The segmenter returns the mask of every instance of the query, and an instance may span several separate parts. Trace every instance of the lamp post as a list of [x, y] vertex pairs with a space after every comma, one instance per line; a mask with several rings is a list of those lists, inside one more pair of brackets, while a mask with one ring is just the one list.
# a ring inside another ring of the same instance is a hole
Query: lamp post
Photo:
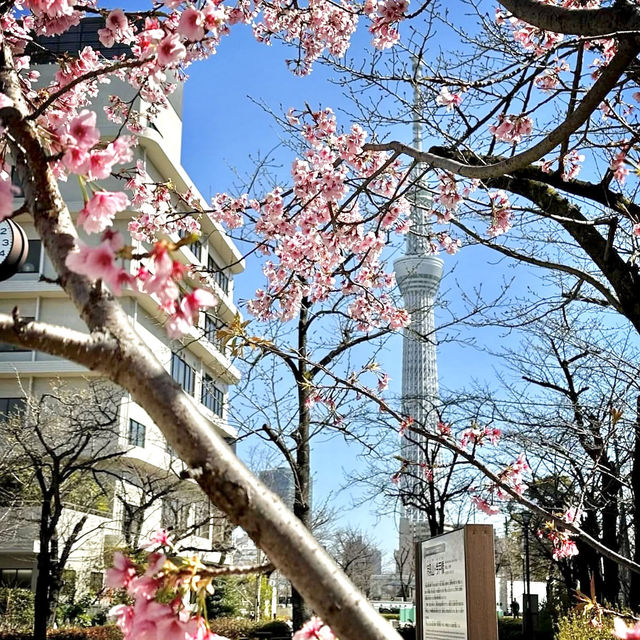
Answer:
[[533, 640], [533, 613], [531, 609], [530, 572], [529, 530], [531, 521], [531, 514], [525, 511], [522, 515], [522, 520], [524, 540], [524, 582], [525, 592], [523, 595], [523, 634], [524, 640]]

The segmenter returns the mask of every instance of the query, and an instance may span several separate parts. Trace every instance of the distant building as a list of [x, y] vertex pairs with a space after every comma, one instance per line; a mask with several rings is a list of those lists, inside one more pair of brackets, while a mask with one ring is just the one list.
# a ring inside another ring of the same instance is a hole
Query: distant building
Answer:
[[272, 491], [279, 496], [288, 508], [293, 510], [294, 498], [295, 492], [293, 475], [289, 467], [281, 466], [276, 468], [264, 470], [258, 473], [259, 479]]

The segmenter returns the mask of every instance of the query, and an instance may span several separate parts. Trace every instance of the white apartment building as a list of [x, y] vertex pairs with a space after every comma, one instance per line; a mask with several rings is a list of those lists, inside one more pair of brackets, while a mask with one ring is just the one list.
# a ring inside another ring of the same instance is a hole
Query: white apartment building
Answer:
[[[195, 485], [184, 480], [179, 492], [157, 502], [141, 515], [135, 509], [142, 499], [143, 490], [132, 469], [139, 473], [138, 478], [151, 478], [179, 465], [163, 436], [144, 410], [124, 394], [119, 405], [119, 440], [113, 445], [123, 449], [127, 470], [115, 484], [106, 510], [91, 512], [86, 527], [92, 531], [72, 554], [66, 569], [74, 571], [79, 585], [99, 586], [109, 550], [125, 544], [127, 535], [134, 531], [141, 539], [160, 527], [194, 524], [193, 536], [182, 544], [195, 549], [211, 550], [220, 537], [220, 529], [211, 522], [203, 523], [203, 514], [210, 508]], [[219, 304], [211, 313], [201, 314], [200, 325], [181, 341], [169, 341], [163, 327], [164, 319], [151, 296], [135, 291], [126, 291], [120, 300], [138, 334], [188, 394], [212, 428], [231, 442], [236, 434], [227, 421], [228, 388], [239, 381], [239, 374], [215, 334], [220, 326], [231, 322], [238, 312], [233, 299], [233, 278], [245, 268], [241, 254], [219, 225], [202, 216], [202, 234], [200, 242], [180, 250], [178, 259], [213, 271]], [[0, 285], [0, 312], [9, 313], [17, 305], [22, 316], [86, 331], [75, 309], [58, 285], [41, 279], [41, 275], [53, 280], [56, 276], [27, 215], [15, 219], [25, 230], [29, 239], [29, 256], [20, 273]], [[0, 415], [23, 403], [23, 390], [35, 397], [48, 391], [51, 381], [57, 379], [70, 388], [85, 385], [95, 374], [76, 364], [43, 353], [0, 344]], [[142, 158], [151, 177], [159, 182], [170, 181], [181, 191], [189, 189], [198, 196], [204, 209], [208, 206], [188, 177], [180, 161], [182, 131], [181, 108], [182, 98], [180, 86], [165, 110], [142, 133], [134, 162]], [[23, 512], [15, 515], [23, 523], [9, 534], [0, 527], [0, 583], [24, 586], [35, 585], [37, 525]], [[118, 93], [123, 100], [134, 96], [134, 88], [111, 81], [93, 105], [102, 135], [107, 139], [116, 135], [118, 127], [105, 118], [103, 111], [109, 93]], [[52, 46], [59, 50], [71, 51], [87, 44], [96, 45], [96, 20], [87, 20]], [[62, 192], [72, 212], [78, 212], [84, 204], [76, 180], [61, 183]], [[86, 511], [74, 504], [65, 509], [62, 535]], [[123, 183], [112, 179], [100, 182], [103, 188], [122, 191]], [[39, 68], [45, 82], [55, 71], [55, 66], [42, 64]], [[122, 214], [116, 225], [127, 238], [128, 215]], [[220, 560], [220, 552], [204, 553], [205, 560], [213, 562]], [[136, 108], [143, 112], [150, 106], [136, 98]], [[97, 236], [87, 241], [97, 243]]]

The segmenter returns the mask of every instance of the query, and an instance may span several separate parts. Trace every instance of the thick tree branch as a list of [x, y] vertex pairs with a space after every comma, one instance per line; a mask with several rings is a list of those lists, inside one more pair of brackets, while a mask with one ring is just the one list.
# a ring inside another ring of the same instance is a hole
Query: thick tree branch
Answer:
[[68, 328], [35, 321], [23, 322], [16, 314], [12, 316], [0, 313], [0, 341], [66, 358], [93, 370], [104, 368], [106, 359], [113, 363], [117, 353], [118, 344], [114, 339], [106, 334], [99, 332], [88, 334], [72, 330]]
[[363, 149], [371, 151], [392, 151], [398, 154], [404, 154], [431, 167], [443, 169], [458, 175], [471, 178], [486, 179], [502, 175], [522, 169], [539, 160], [564, 141], [587, 121], [609, 92], [616, 84], [640, 51], [640, 44], [636, 41], [624, 40], [619, 43], [618, 51], [588, 92], [574, 112], [538, 143], [526, 150], [511, 157], [492, 164], [481, 166], [464, 163], [450, 158], [445, 158], [432, 151], [420, 151], [409, 145], [396, 141], [366, 144]]
[[640, 31], [640, 8], [630, 2], [615, 2], [614, 6], [596, 9], [570, 9], [560, 6], [545, 4], [536, 0], [498, 0], [501, 5], [517, 18], [540, 29], [561, 33], [567, 35], [574, 35], [591, 37], [596, 36], [614, 35], [618, 32], [627, 32]]
[[[514, 176], [504, 176], [486, 181], [487, 186], [503, 189], [522, 196], [534, 203], [549, 217], [553, 219], [567, 231], [597, 267], [616, 293], [620, 310], [640, 333], [640, 278], [636, 267], [627, 263], [599, 232], [584, 216], [578, 207], [544, 183]], [[597, 289], [604, 294], [601, 286]]]

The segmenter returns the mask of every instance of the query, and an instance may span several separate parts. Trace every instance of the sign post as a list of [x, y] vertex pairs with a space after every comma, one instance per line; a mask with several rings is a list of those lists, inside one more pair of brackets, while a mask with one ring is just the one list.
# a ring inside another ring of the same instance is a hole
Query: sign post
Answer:
[[460, 529], [416, 543], [417, 640], [497, 640], [497, 618], [495, 602], [495, 583], [493, 529], [492, 525], [467, 525]]

